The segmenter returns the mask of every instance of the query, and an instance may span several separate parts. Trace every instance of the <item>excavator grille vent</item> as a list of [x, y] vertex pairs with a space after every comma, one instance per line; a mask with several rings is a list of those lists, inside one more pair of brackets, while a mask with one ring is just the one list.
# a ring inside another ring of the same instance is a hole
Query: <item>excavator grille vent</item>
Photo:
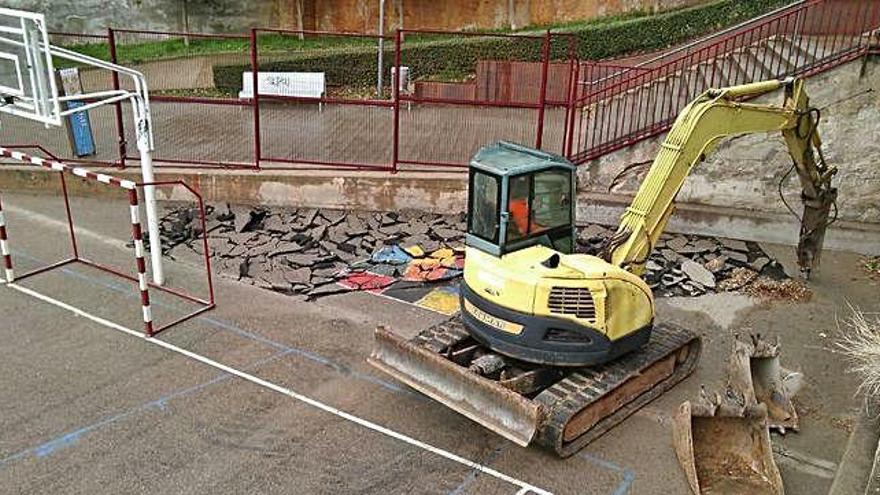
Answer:
[[553, 287], [550, 292], [548, 306], [551, 313], [572, 316], [577, 318], [591, 321], [595, 321], [596, 315], [594, 300], [589, 289], [585, 288], [561, 287]]

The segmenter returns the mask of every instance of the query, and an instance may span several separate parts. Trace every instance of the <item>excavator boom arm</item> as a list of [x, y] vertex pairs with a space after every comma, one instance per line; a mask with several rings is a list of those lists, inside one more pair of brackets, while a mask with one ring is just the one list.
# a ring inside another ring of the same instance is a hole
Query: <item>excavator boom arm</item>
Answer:
[[[817, 131], [818, 111], [810, 108], [802, 81], [789, 79], [784, 81], [769, 81], [709, 90], [688, 105], [678, 116], [633, 201], [622, 216], [618, 231], [605, 247], [606, 260], [641, 276], [648, 257], [674, 210], [674, 201], [685, 180], [698, 161], [702, 161], [721, 139], [735, 135], [777, 131], [782, 132], [801, 183], [804, 207], [798, 250], [798, 262], [806, 276], [817, 265], [831, 206], [836, 198], [836, 191], [830, 184], [836, 169], [826, 166], [821, 154], [821, 142]], [[742, 103], [738, 99], [763, 95], [785, 87], [785, 101], [782, 106]]]

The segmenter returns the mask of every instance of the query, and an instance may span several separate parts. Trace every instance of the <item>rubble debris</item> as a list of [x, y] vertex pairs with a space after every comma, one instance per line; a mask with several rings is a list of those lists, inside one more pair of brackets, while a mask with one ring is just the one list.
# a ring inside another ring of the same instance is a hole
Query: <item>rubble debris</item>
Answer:
[[716, 286], [716, 281], [713, 273], [698, 263], [689, 259], [685, 259], [681, 265], [681, 270], [688, 278], [704, 287], [713, 288]]
[[[396, 284], [448, 282], [460, 277], [464, 264], [465, 215], [442, 215], [412, 211], [398, 213], [362, 212], [309, 208], [249, 207], [224, 205], [206, 205], [206, 229], [210, 253], [217, 269], [243, 281], [282, 292], [317, 297], [334, 292], [324, 285], [334, 285], [354, 274], [367, 272], [394, 279]], [[681, 234], [663, 234], [646, 264], [645, 278], [658, 296], [693, 296], [716, 291], [743, 290], [760, 275], [778, 278], [781, 267], [755, 243]], [[187, 205], [168, 209], [160, 224], [164, 255], [174, 257], [188, 250], [199, 254], [203, 253], [201, 224], [198, 210]], [[577, 252], [597, 255], [614, 230], [598, 225], [589, 225], [579, 229], [577, 236]], [[778, 284], [770, 280], [752, 290], [776, 295], [793, 289], [795, 285], [786, 285], [784, 276]], [[352, 281], [347, 290], [375, 290], [369, 286]]]
[[726, 238], [719, 238], [718, 240], [722, 246], [728, 250], [746, 253], [750, 251], [749, 250], [748, 246], [744, 241]]
[[705, 263], [703, 266], [713, 274], [717, 273], [725, 268], [725, 263], [728, 259], [725, 255], [720, 255], [720, 256], [713, 258]]
[[735, 251], [722, 251], [722, 255], [726, 256], [731, 262], [736, 262], [740, 265], [748, 264], [748, 257], [746, 253]]
[[718, 286], [719, 291], [727, 292], [740, 290], [755, 280], [758, 276], [757, 272], [747, 268], [739, 267], [732, 270], [729, 277], [721, 282]]
[[371, 259], [375, 263], [383, 264], [381, 263], [396, 264], [407, 264], [413, 257], [397, 245], [393, 245], [391, 246], [386, 246], [373, 253]]
[[748, 294], [758, 298], [779, 301], [806, 302], [810, 300], [812, 296], [812, 291], [801, 281], [792, 279], [780, 280], [774, 280], [763, 276], [757, 278], [751, 283], [744, 287], [744, 291]]
[[[216, 268], [241, 281], [286, 294], [301, 294], [311, 299], [354, 290], [378, 291], [397, 283], [436, 283], [460, 278], [463, 263], [464, 216], [446, 216], [415, 212], [403, 214], [327, 210], [230, 206], [232, 205], [206, 206], [206, 219], [209, 249]], [[182, 206], [168, 209], [160, 225], [165, 255], [172, 257], [186, 250], [199, 254], [204, 253], [198, 209]]]

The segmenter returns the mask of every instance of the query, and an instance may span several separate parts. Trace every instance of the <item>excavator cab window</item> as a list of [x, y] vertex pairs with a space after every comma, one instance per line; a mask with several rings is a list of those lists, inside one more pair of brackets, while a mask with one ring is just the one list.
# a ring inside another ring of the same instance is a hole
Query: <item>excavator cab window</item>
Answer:
[[508, 219], [505, 251], [511, 251], [529, 244], [544, 244], [559, 251], [567, 253], [572, 251], [572, 198], [571, 171], [561, 169], [548, 169], [510, 177], [509, 182], [507, 203], [508, 209]]
[[483, 240], [497, 245], [499, 241], [500, 225], [500, 205], [501, 192], [500, 177], [476, 170], [471, 170], [470, 183], [468, 229], [469, 233]]

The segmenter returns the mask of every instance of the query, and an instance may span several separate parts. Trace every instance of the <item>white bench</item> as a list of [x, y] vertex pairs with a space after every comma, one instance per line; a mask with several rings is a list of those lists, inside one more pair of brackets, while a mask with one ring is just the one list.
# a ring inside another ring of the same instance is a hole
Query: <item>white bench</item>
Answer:
[[[302, 97], [319, 98], [324, 96], [326, 91], [325, 78], [325, 73], [321, 72], [258, 72], [258, 87], [260, 95]], [[247, 71], [242, 73], [242, 89], [239, 93], [239, 98], [249, 99], [254, 97], [253, 84], [253, 72]]]

